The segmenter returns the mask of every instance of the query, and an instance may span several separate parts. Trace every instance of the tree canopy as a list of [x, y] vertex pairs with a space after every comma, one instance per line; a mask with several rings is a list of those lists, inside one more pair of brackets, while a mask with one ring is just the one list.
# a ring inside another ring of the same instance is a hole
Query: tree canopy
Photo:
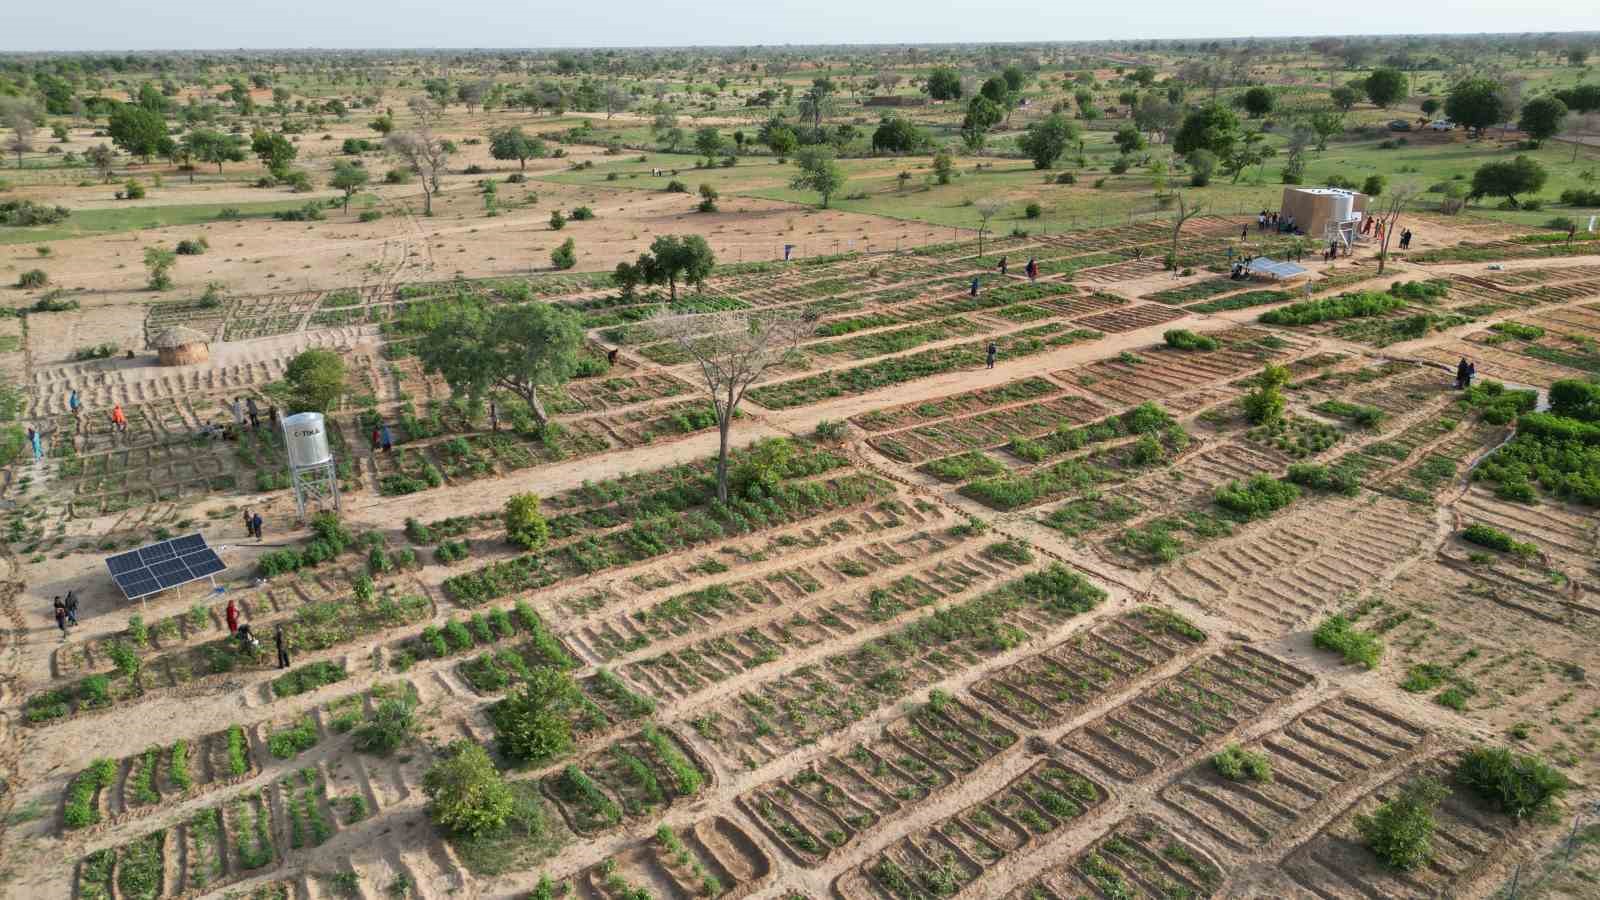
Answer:
[[1540, 163], [1524, 155], [1518, 155], [1514, 160], [1490, 162], [1479, 167], [1473, 175], [1470, 197], [1495, 196], [1505, 196], [1514, 206], [1517, 202], [1516, 195], [1536, 192], [1544, 186], [1548, 174]]
[[1071, 142], [1078, 137], [1078, 128], [1062, 114], [1056, 113], [1030, 124], [1022, 136], [1017, 139], [1018, 147], [1031, 158], [1036, 169], [1047, 169], [1052, 167], [1065, 151]]
[[920, 149], [930, 143], [926, 132], [900, 116], [886, 116], [873, 134], [872, 145], [874, 153], [905, 153]]
[[424, 775], [423, 790], [429, 799], [432, 816], [439, 826], [455, 833], [472, 836], [490, 834], [503, 828], [512, 814], [515, 802], [511, 792], [483, 747], [469, 740], [459, 740], [449, 747], [445, 758], [431, 767]]
[[285, 381], [289, 389], [290, 412], [312, 412], [327, 413], [335, 407], [344, 391], [345, 365], [339, 354], [328, 349], [308, 349], [293, 357], [285, 369]]
[[948, 100], [959, 99], [962, 94], [961, 78], [958, 71], [952, 67], [940, 66], [934, 68], [929, 74], [926, 84], [929, 96], [936, 100]]
[[1187, 156], [1196, 150], [1206, 150], [1221, 158], [1226, 158], [1240, 138], [1241, 128], [1238, 118], [1233, 112], [1221, 104], [1212, 102], [1192, 110], [1184, 119], [1173, 139], [1173, 151], [1180, 156]]
[[1504, 120], [1506, 112], [1500, 93], [1500, 85], [1491, 79], [1480, 77], [1471, 77], [1459, 81], [1450, 88], [1445, 104], [1446, 114], [1457, 123], [1479, 132]]
[[417, 355], [427, 372], [440, 374], [456, 391], [477, 399], [497, 387], [520, 397], [541, 427], [549, 421], [537, 391], [565, 383], [578, 369], [584, 334], [577, 313], [568, 308], [541, 302], [489, 307], [477, 300], [455, 299], [434, 312], [433, 322], [417, 342]]
[[525, 170], [527, 159], [543, 157], [546, 153], [546, 146], [543, 140], [535, 136], [529, 136], [518, 126], [503, 127], [490, 132], [490, 155], [497, 160], [518, 160], [521, 169]]
[[1375, 69], [1364, 81], [1364, 90], [1369, 100], [1380, 108], [1386, 108], [1405, 97], [1408, 89], [1408, 81], [1406, 75], [1397, 68], [1385, 66]]
[[831, 150], [813, 146], [802, 151], [796, 161], [799, 170], [789, 184], [792, 189], [816, 192], [820, 195], [822, 208], [828, 208], [832, 197], [842, 189], [846, 179]]
[[183, 143], [188, 149], [193, 159], [199, 162], [218, 165], [218, 174], [222, 173], [224, 162], [241, 162], [247, 157], [243, 140], [240, 136], [209, 129], [195, 129], [183, 136]]
[[1518, 123], [1518, 128], [1528, 134], [1537, 145], [1559, 133], [1564, 126], [1568, 111], [1566, 104], [1558, 98], [1551, 96], [1544, 96], [1527, 101], [1523, 106]]
[[110, 115], [107, 132], [115, 145], [131, 155], [139, 156], [147, 161], [153, 156], [162, 152], [171, 142], [164, 118], [159, 114], [139, 106], [121, 104]]

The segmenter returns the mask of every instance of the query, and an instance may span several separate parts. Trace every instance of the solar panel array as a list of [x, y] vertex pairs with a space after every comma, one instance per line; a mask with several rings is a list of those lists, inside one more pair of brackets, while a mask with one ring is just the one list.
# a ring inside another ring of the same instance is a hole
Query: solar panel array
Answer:
[[137, 599], [221, 572], [226, 568], [216, 553], [207, 546], [203, 536], [197, 533], [164, 541], [107, 558], [106, 562], [111, 575], [128, 599]]

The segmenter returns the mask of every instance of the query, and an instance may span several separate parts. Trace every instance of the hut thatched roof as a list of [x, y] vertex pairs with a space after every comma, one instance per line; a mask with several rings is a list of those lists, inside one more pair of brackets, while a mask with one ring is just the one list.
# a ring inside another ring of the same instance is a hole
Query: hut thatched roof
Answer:
[[199, 330], [185, 326], [180, 325], [169, 328], [160, 333], [153, 341], [152, 345], [154, 349], [170, 349], [192, 344], [208, 344], [211, 339], [210, 335]]

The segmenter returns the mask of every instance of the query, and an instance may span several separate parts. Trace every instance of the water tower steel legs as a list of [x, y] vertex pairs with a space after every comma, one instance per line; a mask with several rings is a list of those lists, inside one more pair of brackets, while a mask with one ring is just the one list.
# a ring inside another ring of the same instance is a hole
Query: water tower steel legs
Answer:
[[290, 472], [299, 520], [303, 523], [308, 519], [307, 506], [313, 504], [325, 510], [330, 501], [335, 512], [342, 512], [336, 467], [332, 460], [324, 463], [303, 467], [291, 467]]

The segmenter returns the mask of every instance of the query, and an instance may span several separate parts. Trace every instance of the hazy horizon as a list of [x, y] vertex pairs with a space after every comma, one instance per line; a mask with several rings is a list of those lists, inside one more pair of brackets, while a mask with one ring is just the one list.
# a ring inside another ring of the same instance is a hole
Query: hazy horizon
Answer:
[[[1243, 0], [1205, 5], [1154, 0], [1135, 23], [1113, 8], [1050, 13], [1016, 0], [945, 5], [930, 18], [927, 6], [907, 0], [880, 0], [870, 6], [832, 2], [806, 5], [789, 0], [762, 4], [673, 0], [551, 10], [524, 7], [504, 0], [484, 0], [448, 14], [416, 0], [356, 0], [334, 5], [292, 0], [263, 12], [189, 2], [152, 4], [145, 11], [105, 0], [87, 0], [66, 10], [21, 3], [6, 14], [7, 30], [0, 38], [0, 53], [67, 52], [287, 50], [425, 50], [771, 46], [835, 44], [1027, 43], [1112, 40], [1193, 40], [1364, 35], [1448, 34], [1452, 35], [1593, 32], [1599, 24], [1592, 12], [1548, 2], [1513, 5], [1482, 0], [1463, 0], [1450, 8], [1447, 32], [1432, 5], [1405, 7], [1365, 0], [1334, 6], [1290, 10], [1263, 0]], [[514, 33], [526, 33], [527, 40], [506, 40]]]

